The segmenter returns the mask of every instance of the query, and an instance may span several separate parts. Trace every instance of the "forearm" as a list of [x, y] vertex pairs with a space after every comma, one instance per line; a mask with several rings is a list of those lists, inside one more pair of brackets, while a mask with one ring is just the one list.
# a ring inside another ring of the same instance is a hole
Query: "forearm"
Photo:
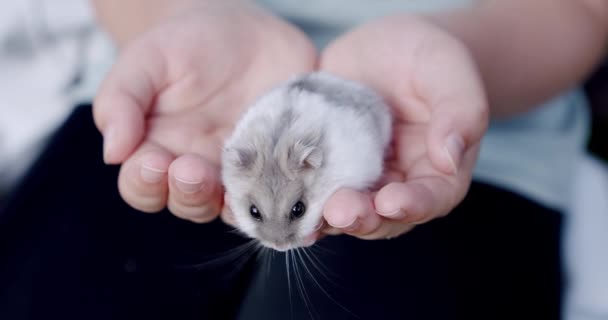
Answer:
[[495, 1], [489, 0], [481, 2], [474, 8], [449, 13], [430, 16], [430, 20], [461, 40], [469, 49], [478, 65], [487, 91], [493, 117], [507, 117], [523, 112], [584, 80], [601, 58], [604, 52], [608, 35], [608, 3], [604, 0], [523, 0]]
[[118, 45], [122, 46], [139, 34], [143, 32], [160, 20], [177, 12], [195, 4], [198, 0], [97, 0], [91, 0], [98, 20], [101, 25]]
[[235, 4], [251, 5], [251, 1], [241, 0], [91, 0], [96, 13], [97, 19], [102, 26], [110, 35], [117, 45], [121, 47], [138, 35], [144, 32], [160, 22], [187, 10], [205, 6]]

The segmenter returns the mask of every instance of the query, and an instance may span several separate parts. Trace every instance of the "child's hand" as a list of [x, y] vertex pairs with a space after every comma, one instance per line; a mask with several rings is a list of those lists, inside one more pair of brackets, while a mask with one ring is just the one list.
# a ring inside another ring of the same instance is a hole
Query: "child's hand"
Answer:
[[382, 94], [393, 109], [396, 120], [394, 134], [394, 156], [386, 162], [387, 173], [377, 192], [371, 195], [348, 190], [340, 190], [326, 204], [324, 216], [328, 223], [335, 228], [326, 231], [332, 233], [343, 232], [367, 239], [390, 238], [408, 231], [416, 225], [447, 214], [463, 199], [469, 187], [482, 136], [487, 128], [489, 111], [479, 75], [468, 51], [460, 42], [440, 29], [418, 18], [403, 16], [386, 18], [358, 28], [338, 39], [326, 49], [321, 58], [321, 69], [367, 84]]
[[316, 54], [312, 45], [303, 34], [283, 22], [256, 8], [217, 2], [174, 17], [129, 43], [105, 80], [95, 102], [94, 115], [96, 123], [104, 137], [104, 158], [107, 163], [122, 165], [118, 181], [120, 193], [126, 202], [137, 209], [148, 212], [156, 212], [167, 206], [176, 216], [198, 222], [210, 221], [219, 214], [222, 204], [223, 193], [221, 185], [219, 162], [223, 141], [230, 133], [243, 108], [259, 95], [277, 83], [285, 80], [293, 74], [313, 70]]

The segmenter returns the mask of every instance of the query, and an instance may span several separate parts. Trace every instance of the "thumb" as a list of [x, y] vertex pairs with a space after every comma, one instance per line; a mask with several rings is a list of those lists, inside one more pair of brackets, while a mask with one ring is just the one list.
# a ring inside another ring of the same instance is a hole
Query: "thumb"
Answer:
[[427, 146], [430, 158], [435, 168], [447, 174], [456, 174], [460, 168], [464, 155], [470, 148], [479, 144], [488, 126], [489, 116], [489, 107], [480, 74], [472, 56], [460, 43], [443, 39], [444, 49], [426, 55], [426, 60], [422, 62], [426, 67], [416, 69], [420, 72], [415, 75], [415, 89], [424, 99], [430, 108], [430, 128], [427, 138]]
[[159, 50], [154, 50], [140, 41], [136, 41], [128, 48], [122, 54], [106, 76], [94, 101], [93, 114], [96, 126], [101, 132], [104, 138], [104, 161], [109, 164], [115, 164], [122, 163], [132, 154], [143, 138], [145, 133], [145, 119], [151, 109], [155, 97], [164, 85], [165, 65], [163, 57]]
[[431, 120], [430, 129], [427, 138], [427, 144], [430, 158], [434, 166], [439, 170], [447, 174], [456, 174], [460, 167], [465, 154], [471, 147], [479, 144], [488, 126], [488, 110], [482, 94], [477, 96], [460, 99], [452, 99], [441, 104], [434, 106]]

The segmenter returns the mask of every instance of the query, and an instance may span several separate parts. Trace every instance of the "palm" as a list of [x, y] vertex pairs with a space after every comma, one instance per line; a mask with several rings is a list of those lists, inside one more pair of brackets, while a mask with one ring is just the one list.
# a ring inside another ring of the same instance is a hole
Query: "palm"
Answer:
[[[316, 57], [313, 47], [304, 36], [284, 23], [254, 9], [219, 5], [212, 8], [190, 12], [165, 23], [134, 41], [125, 51], [107, 78], [95, 104], [96, 120], [102, 132], [114, 113], [129, 111], [137, 115], [132, 117], [128, 133], [122, 134], [126, 142], [114, 146], [106, 160], [123, 164], [119, 179], [121, 194], [129, 204], [144, 211], [158, 211], [166, 205], [177, 215], [192, 220], [201, 221], [210, 219], [209, 206], [217, 216], [221, 202], [221, 186], [219, 180], [219, 160], [224, 140], [245, 108], [264, 91], [295, 74], [312, 70]], [[141, 181], [139, 170], [141, 166], [154, 168], [154, 172], [169, 173], [159, 181]], [[176, 189], [175, 180], [200, 183], [201, 188], [190, 193]]]
[[[294, 51], [292, 44], [295, 39], [281, 39], [270, 33], [266, 33], [263, 41], [275, 50], [265, 50], [256, 43], [247, 43], [248, 36], [243, 28], [235, 29], [229, 21], [219, 33], [208, 34], [209, 22], [201, 20], [200, 16], [193, 15], [172, 23], [159, 30], [160, 35], [151, 35], [149, 46], [157, 49], [167, 72], [167, 86], [159, 92], [154, 105], [148, 115], [147, 122], [148, 126], [147, 139], [165, 147], [174, 154], [197, 153], [217, 162], [223, 139], [230, 133], [232, 127], [244, 109], [248, 105], [260, 94], [270, 87], [294, 74], [311, 70], [314, 59], [310, 50]], [[238, 38], [244, 41], [227, 41], [218, 45], [211, 45], [218, 39]]]
[[[361, 222], [355, 231], [349, 233], [366, 238], [380, 238], [397, 235], [411, 229], [411, 225], [424, 222], [446, 214], [462, 200], [469, 186], [482, 135], [486, 128], [488, 113], [479, 77], [465, 48], [457, 41], [438, 29], [421, 20], [397, 16], [382, 19], [356, 29], [337, 40], [324, 51], [321, 62], [322, 69], [365, 83], [378, 91], [392, 108], [395, 120], [393, 155], [386, 163], [387, 175], [373, 199], [373, 209], [361, 201], [354, 201], [355, 195], [338, 200], [330, 199], [328, 205], [332, 210], [326, 208], [325, 217], [330, 223], [338, 215], [356, 215]], [[362, 203], [358, 209], [347, 203]], [[370, 213], [376, 211], [378, 215]]]

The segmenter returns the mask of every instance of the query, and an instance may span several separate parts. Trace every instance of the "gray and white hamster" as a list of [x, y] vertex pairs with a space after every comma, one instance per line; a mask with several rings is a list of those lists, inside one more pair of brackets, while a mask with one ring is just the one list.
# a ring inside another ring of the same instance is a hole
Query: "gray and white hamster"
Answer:
[[257, 100], [245, 113], [237, 124], [231, 137], [226, 141], [222, 158], [222, 178], [237, 228], [247, 235], [258, 240], [265, 246], [282, 251], [298, 247], [312, 245], [318, 238], [324, 204], [333, 193], [343, 187], [365, 190], [373, 185], [382, 175], [384, 155], [391, 138], [392, 117], [389, 109], [378, 94], [360, 84], [342, 79], [324, 72], [316, 72], [296, 77], [272, 90]]

